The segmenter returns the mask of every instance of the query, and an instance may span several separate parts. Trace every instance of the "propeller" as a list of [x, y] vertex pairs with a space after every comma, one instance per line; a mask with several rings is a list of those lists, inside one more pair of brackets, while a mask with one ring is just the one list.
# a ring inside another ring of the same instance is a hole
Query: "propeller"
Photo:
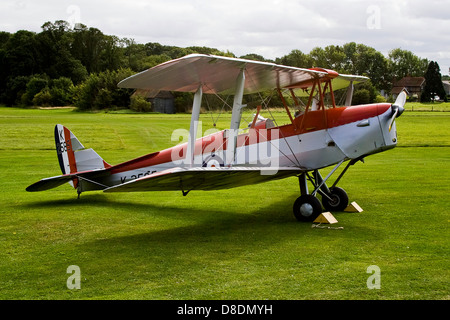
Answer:
[[404, 91], [402, 91], [398, 96], [396, 100], [392, 106], [391, 105], [392, 111], [392, 116], [391, 121], [389, 127], [389, 132], [391, 131], [395, 118], [399, 117], [404, 111], [404, 106], [406, 102], [406, 92]]

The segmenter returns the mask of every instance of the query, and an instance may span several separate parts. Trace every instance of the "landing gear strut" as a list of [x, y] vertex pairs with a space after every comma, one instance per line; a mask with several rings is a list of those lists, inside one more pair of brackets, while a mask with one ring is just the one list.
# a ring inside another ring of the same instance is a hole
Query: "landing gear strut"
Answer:
[[[322, 212], [322, 206], [327, 211], [343, 211], [348, 206], [349, 200], [348, 196], [344, 189], [336, 186], [349, 167], [361, 159], [352, 159], [330, 188], [325, 184], [328, 179], [338, 168], [344, 161], [339, 162], [326, 177], [324, 180], [318, 170], [314, 170], [311, 174], [307, 172], [303, 173], [299, 176], [299, 181], [301, 196], [294, 201], [293, 212], [296, 219], [303, 222], [313, 222]], [[314, 191], [309, 194], [307, 182], [310, 181], [314, 187]], [[316, 196], [318, 192], [322, 197], [322, 204]]]

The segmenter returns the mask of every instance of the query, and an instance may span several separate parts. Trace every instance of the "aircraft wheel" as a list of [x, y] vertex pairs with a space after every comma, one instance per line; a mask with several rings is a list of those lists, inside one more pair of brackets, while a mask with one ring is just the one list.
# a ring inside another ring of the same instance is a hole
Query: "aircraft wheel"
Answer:
[[293, 208], [294, 215], [298, 221], [307, 222], [311, 222], [315, 220], [322, 212], [322, 206], [319, 200], [315, 196], [309, 195], [303, 195], [296, 199]]
[[327, 197], [323, 196], [322, 199], [322, 203], [325, 210], [330, 211], [343, 211], [348, 205], [349, 201], [348, 196], [344, 189], [337, 187], [332, 187], [334, 188], [330, 188], [330, 194], [327, 195], [332, 199], [328, 199]]

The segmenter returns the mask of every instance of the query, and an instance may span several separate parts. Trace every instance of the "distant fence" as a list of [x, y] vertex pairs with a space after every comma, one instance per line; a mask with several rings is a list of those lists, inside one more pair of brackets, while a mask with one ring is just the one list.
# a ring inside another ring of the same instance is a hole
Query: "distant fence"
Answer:
[[406, 103], [404, 107], [406, 112], [407, 111], [411, 111], [430, 112], [450, 112], [450, 103], [439, 103], [431, 104], [433, 103], [428, 104], [424, 104]]

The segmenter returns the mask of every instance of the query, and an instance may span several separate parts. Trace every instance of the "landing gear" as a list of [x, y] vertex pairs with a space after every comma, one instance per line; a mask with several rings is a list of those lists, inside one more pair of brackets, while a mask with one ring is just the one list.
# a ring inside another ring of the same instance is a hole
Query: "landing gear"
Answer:
[[[322, 206], [327, 211], [343, 211], [348, 206], [349, 200], [348, 196], [344, 189], [335, 186], [347, 170], [349, 166], [354, 164], [358, 159], [354, 160], [351, 160], [347, 166], [335, 182], [332, 187], [328, 188], [326, 182], [328, 179], [344, 161], [342, 161], [335, 166], [324, 180], [318, 170], [314, 170], [311, 174], [307, 172], [303, 173], [298, 177], [300, 186], [301, 196], [294, 201], [293, 212], [296, 219], [303, 222], [313, 222], [322, 212]], [[313, 184], [314, 191], [309, 194], [307, 182], [309, 181]], [[316, 195], [318, 192], [322, 198], [322, 203], [317, 199]]]
[[315, 220], [322, 212], [322, 206], [319, 200], [315, 196], [306, 194], [301, 196], [295, 201], [293, 209], [294, 214], [295, 218], [299, 221], [306, 222], [311, 222]]
[[349, 201], [348, 196], [344, 189], [337, 187], [333, 187], [329, 189], [330, 192], [322, 197], [322, 204], [325, 210], [330, 211], [343, 211], [348, 205]]

